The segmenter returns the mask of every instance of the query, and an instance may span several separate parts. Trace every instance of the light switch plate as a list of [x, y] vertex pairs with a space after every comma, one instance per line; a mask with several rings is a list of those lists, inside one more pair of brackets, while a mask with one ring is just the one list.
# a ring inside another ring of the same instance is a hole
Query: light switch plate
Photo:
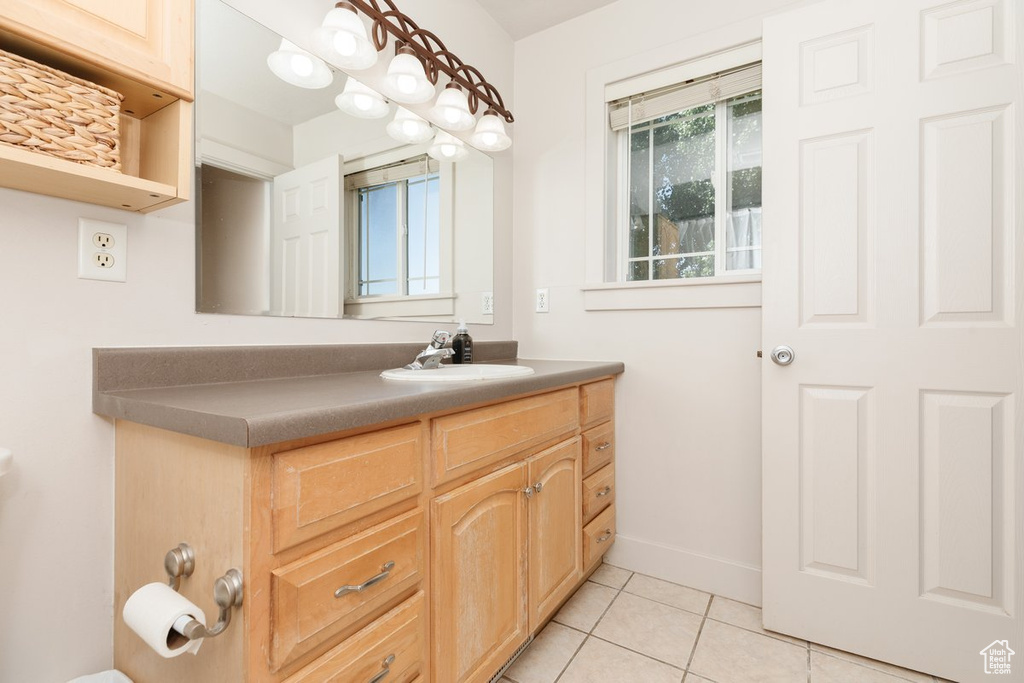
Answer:
[[79, 218], [78, 258], [78, 278], [120, 282], [126, 282], [127, 225], [111, 223], [92, 219]]

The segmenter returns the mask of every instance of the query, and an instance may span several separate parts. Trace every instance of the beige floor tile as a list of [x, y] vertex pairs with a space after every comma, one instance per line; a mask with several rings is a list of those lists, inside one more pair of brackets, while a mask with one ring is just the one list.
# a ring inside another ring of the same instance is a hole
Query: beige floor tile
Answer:
[[683, 671], [598, 639], [591, 637], [585, 643], [566, 671], [560, 679], [558, 683], [622, 683], [633, 682], [654, 683], [680, 683], [683, 676]]
[[617, 589], [621, 589], [631, 577], [633, 573], [627, 570], [604, 563], [591, 575], [590, 580], [609, 587]]
[[[831, 656], [818, 651], [811, 651], [811, 683], [902, 683], [905, 679], [853, 663], [852, 661]], [[928, 675], [927, 679], [930, 683], [933, 679]]]
[[624, 591], [695, 613], [703, 615], [706, 610], [711, 596], [707, 593], [640, 574], [634, 574], [625, 587]]
[[545, 627], [526, 650], [506, 672], [505, 676], [516, 683], [554, 683], [586, 638], [586, 634], [559, 624], [551, 622]]
[[934, 678], [930, 675], [902, 668], [894, 665], [814, 643], [810, 643], [810, 647], [812, 651], [825, 653], [844, 660], [907, 680], [919, 683], [932, 683]]
[[808, 642], [785, 635], [765, 630], [762, 626], [762, 616], [761, 609], [756, 607], [718, 596], [714, 596], [707, 618], [727, 623], [783, 640], [802, 647], [806, 647]]
[[683, 683], [713, 683], [707, 679], [701, 677], [691, 673], [687, 673]]
[[702, 630], [690, 668], [693, 673], [724, 683], [807, 683], [807, 652], [804, 648], [720, 622], [707, 619]]
[[591, 631], [617, 594], [617, 590], [588, 581], [586, 581], [559, 611], [553, 619], [557, 622], [588, 633]]
[[684, 669], [688, 662], [702, 622], [701, 616], [638, 596], [623, 592], [616, 599], [593, 631], [593, 635], [680, 668]]

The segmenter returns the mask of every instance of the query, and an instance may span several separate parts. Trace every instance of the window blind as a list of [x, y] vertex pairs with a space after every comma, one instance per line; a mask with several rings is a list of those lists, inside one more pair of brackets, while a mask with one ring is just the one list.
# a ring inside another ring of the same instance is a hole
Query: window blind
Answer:
[[350, 191], [395, 182], [438, 172], [440, 167], [440, 162], [426, 155], [388, 165], [355, 173], [345, 176], [345, 190]]
[[636, 125], [699, 106], [738, 96], [761, 88], [762, 66], [759, 62], [648, 93], [641, 93], [609, 103], [610, 128], [615, 131], [623, 130], [631, 124]]

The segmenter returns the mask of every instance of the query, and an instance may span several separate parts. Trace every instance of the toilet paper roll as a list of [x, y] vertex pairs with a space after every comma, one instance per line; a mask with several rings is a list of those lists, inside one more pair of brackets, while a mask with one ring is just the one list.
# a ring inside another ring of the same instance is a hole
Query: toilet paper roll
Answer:
[[[203, 639], [190, 641], [180, 632], [189, 617], [205, 624], [207, 619], [200, 608], [165, 584], [159, 583], [150, 583], [137, 590], [128, 598], [123, 609], [124, 622], [155, 651], [163, 657], [170, 658], [189, 652], [196, 655]], [[179, 628], [174, 628], [177, 621]]]

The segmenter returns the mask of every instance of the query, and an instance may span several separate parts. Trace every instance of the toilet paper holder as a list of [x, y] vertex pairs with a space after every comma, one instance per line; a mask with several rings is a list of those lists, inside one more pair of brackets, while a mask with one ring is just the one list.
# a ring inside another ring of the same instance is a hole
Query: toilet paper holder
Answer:
[[[189, 619], [179, 631], [190, 640], [215, 637], [223, 632], [230, 625], [232, 608], [243, 605], [243, 586], [242, 573], [234, 567], [214, 581], [214, 599], [220, 610], [217, 623], [213, 627], [209, 628], [194, 619]], [[187, 543], [180, 543], [177, 547], [171, 550], [165, 555], [164, 566], [168, 576], [168, 584], [175, 592], [179, 591], [182, 576], [189, 578], [195, 570], [195, 552]]]

